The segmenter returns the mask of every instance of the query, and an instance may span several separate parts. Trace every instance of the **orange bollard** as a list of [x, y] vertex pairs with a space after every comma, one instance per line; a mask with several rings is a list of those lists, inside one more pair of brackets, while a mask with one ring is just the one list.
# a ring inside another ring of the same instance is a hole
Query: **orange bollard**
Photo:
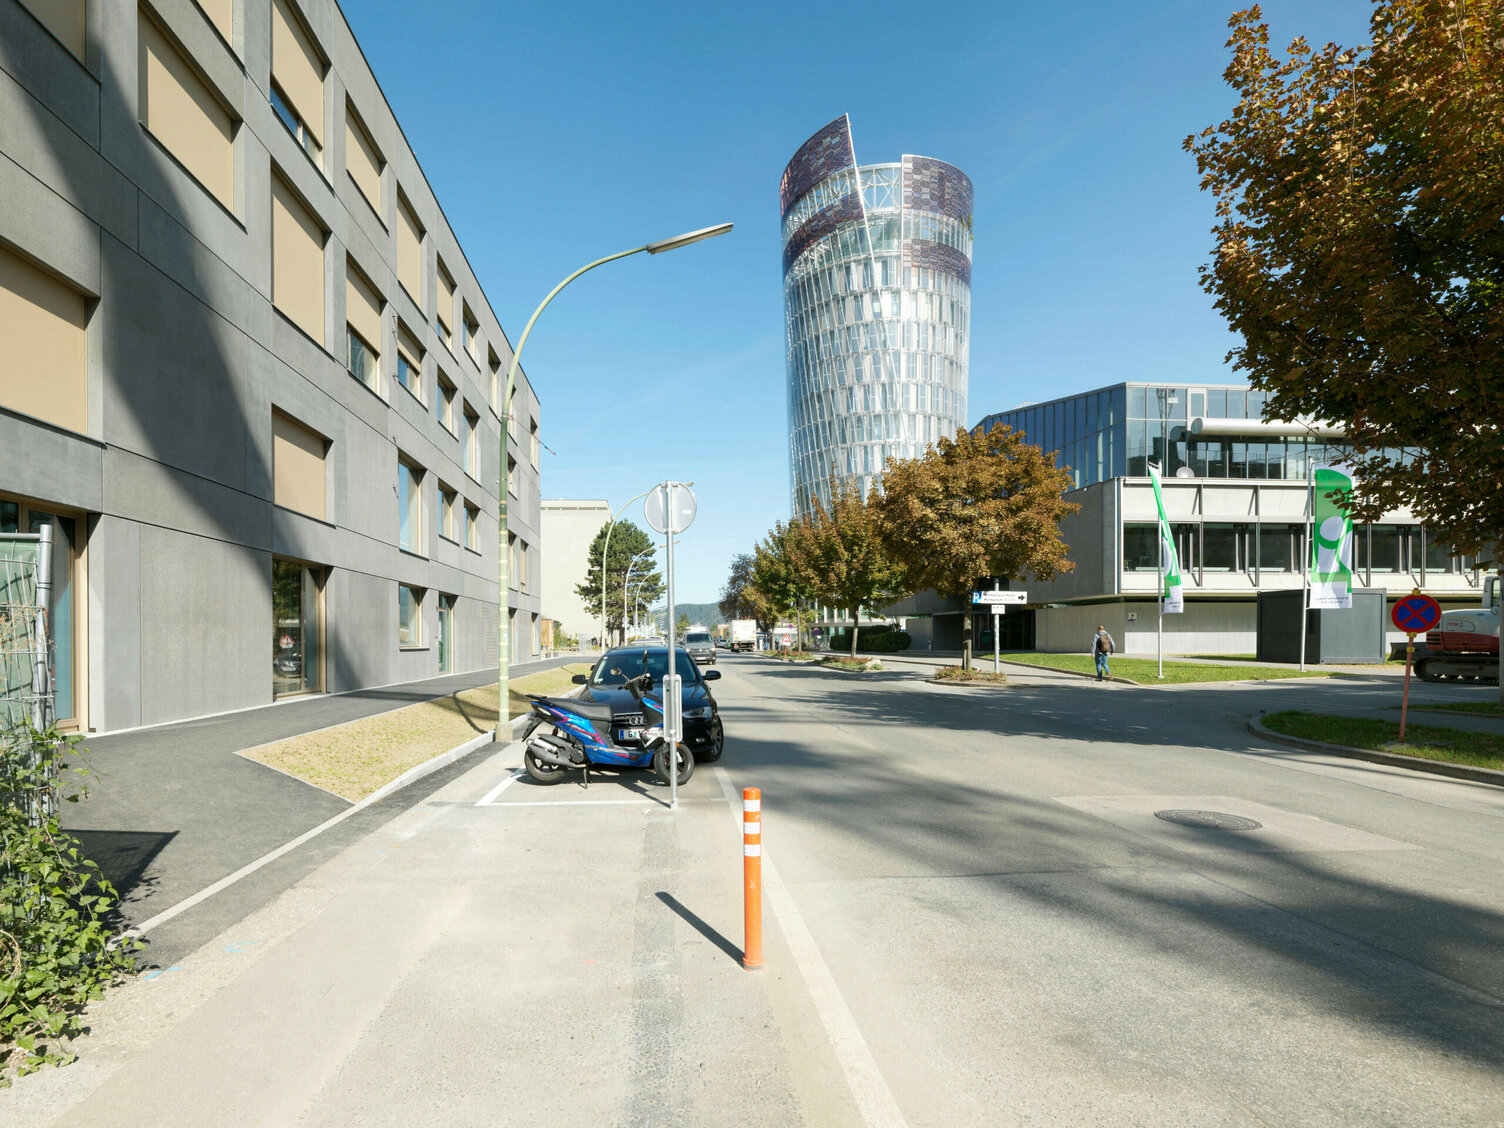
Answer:
[[762, 943], [762, 899], [760, 789], [746, 787], [743, 791], [744, 868], [744, 903], [745, 929], [743, 966], [748, 969], [759, 969], [763, 966]]

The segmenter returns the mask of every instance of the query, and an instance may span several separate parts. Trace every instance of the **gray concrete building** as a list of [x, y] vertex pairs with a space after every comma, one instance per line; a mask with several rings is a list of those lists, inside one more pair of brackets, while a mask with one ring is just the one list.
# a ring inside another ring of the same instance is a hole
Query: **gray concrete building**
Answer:
[[[322, 0], [0, 0], [0, 501], [0, 532], [52, 524], [59, 544], [54, 615], [59, 718], [82, 730], [112, 730], [264, 704], [283, 694], [341, 691], [493, 666], [497, 659], [497, 517], [502, 426], [499, 395], [511, 347], [337, 4]], [[538, 652], [538, 399], [524, 377], [518, 385], [510, 434], [513, 658]]]

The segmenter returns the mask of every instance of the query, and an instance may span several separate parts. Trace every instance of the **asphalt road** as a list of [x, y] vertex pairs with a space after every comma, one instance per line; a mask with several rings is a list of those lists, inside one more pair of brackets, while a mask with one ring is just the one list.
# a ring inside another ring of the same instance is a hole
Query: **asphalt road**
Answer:
[[[661, 789], [639, 773], [543, 788], [515, 775], [515, 745], [467, 769], [318, 865], [290, 889], [161, 975], [126, 986], [97, 1008], [78, 1065], [28, 1078], [0, 1100], [0, 1123], [303, 1124], [1316, 1125], [1504, 1125], [1504, 789], [1260, 745], [1243, 727], [1248, 713], [1317, 703], [1362, 712], [1391, 703], [1393, 685], [1382, 680], [1140, 689], [1039, 674], [986, 690], [928, 685], [921, 663], [861, 677], [738, 656], [719, 665], [728, 750], [719, 772], [703, 764], [670, 813]], [[767, 969], [741, 970], [740, 815], [727, 800], [741, 785], [762, 787], [768, 917]], [[1259, 823], [1250, 829], [1185, 825], [1155, 816], [1170, 811], [1210, 812]]]

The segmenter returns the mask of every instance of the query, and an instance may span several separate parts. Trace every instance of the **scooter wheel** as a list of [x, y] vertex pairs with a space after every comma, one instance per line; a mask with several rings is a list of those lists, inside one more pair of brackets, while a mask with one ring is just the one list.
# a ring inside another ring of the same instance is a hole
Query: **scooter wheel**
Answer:
[[524, 753], [524, 766], [529, 776], [534, 780], [543, 784], [554, 784], [560, 782], [564, 777], [568, 769], [538, 759], [530, 749]]
[[[677, 756], [679, 773], [677, 782], [680, 787], [686, 784], [693, 775], [695, 759], [687, 745], [679, 744]], [[670, 782], [670, 748], [668, 744], [660, 744], [654, 755], [653, 768], [660, 781], [666, 785]]]

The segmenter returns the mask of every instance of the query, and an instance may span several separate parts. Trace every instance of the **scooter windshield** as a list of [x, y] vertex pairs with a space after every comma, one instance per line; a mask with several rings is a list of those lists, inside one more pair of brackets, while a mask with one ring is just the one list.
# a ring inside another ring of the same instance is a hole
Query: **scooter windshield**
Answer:
[[[641, 651], [631, 650], [608, 654], [598, 664], [592, 676], [591, 684], [601, 686], [619, 685], [646, 672], [655, 685], [660, 684], [668, 669], [668, 651], [664, 649], [646, 649]], [[677, 671], [687, 684], [698, 680], [698, 673], [693, 659], [684, 651], [675, 649]]]

